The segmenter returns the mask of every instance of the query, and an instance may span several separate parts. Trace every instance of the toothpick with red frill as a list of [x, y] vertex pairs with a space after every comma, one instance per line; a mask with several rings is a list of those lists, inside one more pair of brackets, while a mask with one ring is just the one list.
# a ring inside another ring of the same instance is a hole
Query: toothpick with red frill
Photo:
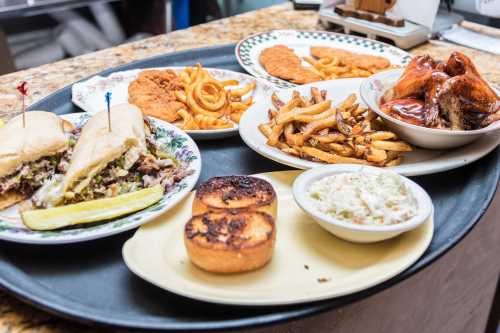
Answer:
[[24, 129], [26, 126], [26, 114], [25, 116], [26, 111], [25, 102], [25, 98], [27, 95], [28, 91], [27, 86], [27, 82], [25, 81], [23, 81], [16, 87], [18, 91], [19, 91], [21, 95], [22, 101], [23, 127]]

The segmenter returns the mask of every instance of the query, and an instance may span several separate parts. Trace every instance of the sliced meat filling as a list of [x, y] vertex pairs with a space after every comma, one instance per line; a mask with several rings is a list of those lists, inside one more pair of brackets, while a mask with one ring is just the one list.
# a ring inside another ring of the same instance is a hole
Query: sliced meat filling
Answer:
[[0, 194], [3, 194], [9, 191], [18, 191], [24, 194], [29, 195], [42, 185], [50, 177], [55, 174], [58, 165], [62, 155], [60, 154], [48, 157], [45, 157], [33, 162], [25, 163], [12, 174], [0, 179]]
[[135, 191], [160, 184], [166, 189], [170, 187], [176, 182], [186, 176], [186, 168], [176, 165], [172, 160], [164, 159], [157, 159], [153, 154], [142, 154], [135, 164], [129, 169], [124, 169], [124, 162], [125, 158], [123, 157], [111, 163], [90, 181], [88, 185], [78, 193], [71, 192], [66, 195], [64, 204], [67, 204], [115, 196]]
[[118, 159], [108, 164], [100, 173], [93, 177], [88, 185], [80, 191], [76, 192], [70, 192], [65, 194], [64, 204], [68, 204], [97, 199], [115, 196], [139, 190], [157, 185], [163, 186], [165, 191], [169, 191], [173, 185], [191, 173], [186, 166], [182, 165], [164, 153], [157, 147], [155, 142], [151, 135], [147, 135], [147, 141], [148, 153], [142, 153], [131, 161], [130, 156], [136, 154], [131, 154], [127, 153]]
[[16, 191], [26, 195], [30, 195], [43, 185], [45, 182], [57, 173], [64, 173], [69, 165], [69, 161], [71, 157], [72, 148], [75, 144], [79, 133], [76, 131], [70, 133], [69, 144], [69, 149], [63, 153], [44, 157], [38, 160], [26, 163], [21, 166], [13, 173], [7, 176], [0, 178], [0, 194], [3, 194], [9, 191]]

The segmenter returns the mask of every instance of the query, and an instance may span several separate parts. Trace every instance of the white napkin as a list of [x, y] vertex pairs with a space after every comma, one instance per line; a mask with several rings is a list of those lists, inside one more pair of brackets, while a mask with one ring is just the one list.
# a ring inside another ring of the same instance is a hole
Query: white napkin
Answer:
[[494, 17], [500, 17], [500, 0], [476, 0], [476, 10], [480, 13], [487, 16]]
[[466, 29], [460, 26], [456, 25], [452, 29], [445, 31], [441, 34], [442, 38], [451, 42], [462, 45], [481, 50], [500, 55], [500, 38], [497, 38], [483, 34], [478, 33], [471, 30]]
[[433, 25], [438, 9], [440, 0], [398, 0], [394, 6], [385, 13], [391, 16], [402, 17], [410, 21], [417, 23], [426, 27], [430, 30], [432, 30]]

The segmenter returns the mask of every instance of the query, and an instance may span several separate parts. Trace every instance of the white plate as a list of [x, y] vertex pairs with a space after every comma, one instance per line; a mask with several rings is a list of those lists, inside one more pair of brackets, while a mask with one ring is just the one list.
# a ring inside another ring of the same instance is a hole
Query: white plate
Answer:
[[[395, 172], [408, 176], [422, 175], [440, 172], [460, 167], [475, 161], [492, 151], [500, 142], [500, 133], [491, 133], [483, 136], [471, 144], [451, 150], [430, 150], [418, 148], [411, 152], [404, 154], [404, 160], [402, 164], [391, 168]], [[257, 101], [240, 119], [240, 135], [246, 144], [258, 153], [268, 158], [283, 164], [302, 169], [308, 169], [323, 165], [324, 163], [310, 161], [289, 155], [276, 148], [267, 145], [265, 136], [258, 129], [259, 124], [268, 122], [268, 109], [272, 107], [270, 99]], [[357, 94], [363, 79], [340, 79], [332, 81], [325, 81], [299, 86], [293, 89], [281, 90], [277, 91], [278, 96], [284, 100], [290, 100], [293, 90], [297, 90], [302, 94], [309, 96], [311, 86], [328, 90], [327, 98], [332, 99], [335, 106], [353, 92]], [[361, 102], [358, 94], [358, 101]]]
[[[0, 239], [21, 243], [42, 244], [54, 244], [71, 243], [90, 240], [105, 237], [132, 229], [149, 221], [167, 211], [188, 195], [198, 180], [201, 170], [201, 155], [194, 141], [185, 133], [174, 126], [160, 120], [150, 118], [152, 122], [158, 129], [156, 134], [158, 142], [161, 143], [163, 149], [180, 160], [185, 162], [193, 173], [183, 179], [157, 203], [141, 211], [103, 223], [86, 226], [80, 226], [75, 228], [51, 231], [33, 231], [25, 227], [22, 222], [17, 205], [4, 210], [0, 211]], [[74, 113], [61, 116], [70, 121], [78, 127], [86, 123], [90, 116], [85, 113]]]
[[[95, 76], [85, 81], [73, 84], [72, 89], [72, 102], [84, 111], [94, 114], [105, 108], [104, 96], [107, 91], [112, 92], [111, 105], [116, 105], [124, 103], [128, 103], [128, 87], [131, 82], [137, 78], [138, 74], [142, 71], [150, 69], [161, 69], [159, 70], [171, 69], [177, 71], [181, 71], [185, 67], [162, 67], [158, 68], [147, 68], [115, 72], [106, 77], [100, 76]], [[213, 130], [200, 130], [186, 131], [192, 138], [202, 140], [207, 140], [223, 138], [237, 135], [238, 131], [238, 126], [236, 123], [234, 128]], [[257, 80], [250, 75], [227, 70], [208, 68], [204, 68], [216, 78], [222, 80], [227, 80], [234, 79], [239, 81], [241, 85], [230, 88], [234, 89], [238, 88]], [[265, 98], [273, 86], [267, 82], [262, 80], [257, 81], [257, 86], [251, 94], [255, 101]]]
[[192, 195], [166, 214], [141, 227], [132, 238], [127, 241], [123, 248], [123, 256], [126, 264], [134, 273], [156, 286], [177, 294], [199, 300], [217, 303], [239, 305], [277, 305], [292, 304], [322, 300], [358, 292], [388, 280], [408, 268], [424, 253], [431, 241], [433, 233], [433, 219], [429, 220], [418, 228], [390, 240], [373, 244], [358, 244], [347, 242], [335, 237], [318, 225], [295, 204], [292, 193], [292, 182], [301, 171], [286, 171], [257, 175], [271, 182], [277, 193], [278, 201], [278, 211], [276, 247], [271, 262], [259, 270], [240, 274], [214, 274], [203, 271], [190, 263], [183, 242], [184, 225], [191, 215]]
[[[370, 39], [337, 33], [324, 31], [273, 30], [268, 32], [254, 34], [245, 38], [238, 43], [235, 49], [236, 58], [242, 67], [249, 73], [256, 77], [261, 78], [270, 82], [277, 87], [282, 88], [288, 88], [298, 86], [295, 84], [275, 77], [268, 74], [259, 61], [259, 56], [263, 49], [280, 44], [292, 48], [299, 57], [310, 56], [310, 46], [321, 46], [339, 48], [358, 53], [368, 54], [385, 57], [394, 65], [405, 65], [411, 60], [411, 55], [405, 51], [391, 45]], [[303, 65], [308, 65], [305, 61]]]

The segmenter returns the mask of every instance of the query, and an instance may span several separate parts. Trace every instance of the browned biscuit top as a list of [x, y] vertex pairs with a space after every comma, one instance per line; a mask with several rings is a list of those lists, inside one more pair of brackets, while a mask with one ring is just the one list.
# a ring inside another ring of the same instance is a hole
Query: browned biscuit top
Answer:
[[[217, 208], [238, 208], [237, 205], [231, 205], [232, 202], [248, 199], [254, 205], [258, 206], [271, 203], [276, 197], [275, 191], [270, 183], [260, 178], [245, 176], [224, 176], [222, 177], [214, 177], [200, 185], [196, 192], [196, 198], [202, 201], [210, 201], [210, 205], [221, 206]], [[208, 197], [217, 196], [217, 200], [208, 200]]]

